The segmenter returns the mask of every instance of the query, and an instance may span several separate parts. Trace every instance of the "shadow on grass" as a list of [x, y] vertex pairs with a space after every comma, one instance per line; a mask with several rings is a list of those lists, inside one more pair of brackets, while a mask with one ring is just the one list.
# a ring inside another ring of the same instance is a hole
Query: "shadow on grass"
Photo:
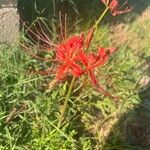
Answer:
[[148, 66], [146, 69], [145, 76], [147, 76], [146, 81], [145, 80], [146, 85], [145, 85], [141, 88], [139, 92], [140, 104], [137, 106], [132, 110], [123, 115], [119, 120], [112, 128], [110, 133], [107, 138], [106, 142], [103, 148], [105, 150], [149, 150], [150, 148], [150, 82], [146, 82], [149, 80], [150, 76], [150, 57], [148, 58], [146, 58], [146, 63]]
[[[44, 1], [34, 0], [35, 1], [31, 0], [30, 2], [27, 0], [19, 0], [18, 5], [18, 7], [19, 13], [22, 19], [29, 22], [33, 22], [37, 17], [45, 17], [50, 20], [53, 18], [57, 20], [58, 19], [59, 11], [63, 11], [61, 12], [65, 14], [68, 14], [68, 20], [69, 18], [71, 24], [78, 19], [82, 19], [84, 20], [83, 23], [89, 22], [90, 19], [90, 21], [92, 20], [94, 21], [104, 9], [104, 4], [98, 0], [93, 1], [89, 0], [85, 0], [79, 1], [81, 0], [75, 0], [74, 2], [69, 0], [63, 0], [61, 3], [61, 0], [56, 0], [55, 3], [51, 1], [46, 0], [43, 2]], [[128, 0], [129, 4], [130, 5], [134, 7], [134, 9], [128, 14], [121, 15], [119, 16], [113, 17], [110, 15], [107, 17], [106, 22], [109, 23], [113, 22], [114, 23], [127, 22], [125, 21], [131, 22], [133, 21], [146, 10], [146, 8], [150, 6], [150, 1], [148, 0], [138, 1], [140, 0]], [[126, 0], [121, 0], [120, 5], [122, 5], [125, 1]]]

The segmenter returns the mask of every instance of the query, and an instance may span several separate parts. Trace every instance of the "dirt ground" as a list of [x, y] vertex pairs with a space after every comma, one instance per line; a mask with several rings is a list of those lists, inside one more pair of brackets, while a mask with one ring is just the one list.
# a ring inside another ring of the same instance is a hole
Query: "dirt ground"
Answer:
[[[141, 101], [141, 103], [139, 107], [134, 110], [135, 114], [136, 114], [134, 120], [126, 125], [126, 140], [129, 145], [136, 145], [141, 147], [137, 147], [137, 149], [142, 150], [150, 150], [150, 27], [150, 0], [144, 0], [140, 3], [138, 3], [138, 7], [136, 9], [135, 18], [130, 22], [126, 22], [122, 21], [121, 23], [117, 24], [114, 25], [111, 30], [112, 34], [111, 37], [113, 45], [117, 45], [117, 46], [125, 44], [135, 52], [135, 54], [140, 54], [140, 49], [144, 54], [146, 59], [144, 64], [141, 69], [143, 69], [143, 77], [140, 82], [141, 88], [139, 94]], [[132, 114], [132, 112], [127, 113], [129, 114], [125, 114], [125, 116], [128, 116]]]

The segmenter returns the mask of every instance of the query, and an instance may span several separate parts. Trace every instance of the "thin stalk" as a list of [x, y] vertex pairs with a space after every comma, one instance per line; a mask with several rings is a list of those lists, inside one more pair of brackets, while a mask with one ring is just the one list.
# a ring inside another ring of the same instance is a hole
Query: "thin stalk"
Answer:
[[89, 47], [90, 45], [94, 35], [95, 30], [96, 30], [98, 25], [101, 21], [107, 12], [109, 8], [107, 6], [106, 8], [102, 14], [103, 15], [100, 15], [99, 19], [98, 19], [90, 30], [88, 34], [87, 40], [87, 44], [85, 48], [85, 52]]
[[67, 107], [68, 101], [72, 91], [75, 80], [76, 79], [74, 75], [70, 84], [68, 92], [63, 106], [61, 110], [61, 112], [58, 124], [58, 128], [60, 128], [62, 121], [64, 120], [65, 114]]
[[101, 21], [107, 12], [109, 8], [110, 7], [106, 7], [106, 8], [102, 14], [102, 16], [101, 14], [98, 20], [97, 20], [93, 28], [96, 29], [98, 25]]

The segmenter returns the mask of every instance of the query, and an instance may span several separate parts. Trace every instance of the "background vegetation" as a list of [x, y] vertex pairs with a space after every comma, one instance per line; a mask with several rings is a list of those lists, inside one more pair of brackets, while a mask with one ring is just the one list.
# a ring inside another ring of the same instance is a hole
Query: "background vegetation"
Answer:
[[[140, 17], [131, 17], [135, 20], [125, 19], [133, 22], [121, 23], [121, 27], [116, 25], [116, 21], [123, 22], [118, 18], [111, 23], [111, 28], [108, 23], [98, 28], [97, 34], [94, 40], [93, 49], [95, 49], [95, 45], [108, 46], [119, 46], [119, 50], [104, 67], [100, 70], [102, 74], [99, 77], [100, 82], [106, 85], [107, 90], [115, 95], [120, 97], [120, 101], [115, 101], [96, 92], [87, 81], [82, 80], [76, 84], [69, 101], [69, 107], [65, 121], [62, 129], [58, 129], [57, 126], [60, 108], [67, 91], [68, 85], [60, 84], [55, 87], [51, 92], [47, 91], [47, 85], [53, 77], [45, 77], [31, 72], [31, 67], [38, 69], [44, 66], [44, 63], [32, 58], [21, 50], [19, 46], [11, 46], [1, 45], [0, 48], [0, 120], [0, 149], [5, 150], [90, 150], [148, 150], [150, 145], [149, 112], [149, 63], [150, 52], [149, 33], [149, 17], [145, 14]], [[60, 9], [59, 5], [60, 1], [34, 1], [26, 2], [22, 5], [27, 8], [22, 9], [30, 14], [26, 19], [30, 24], [41, 12], [46, 5], [46, 9], [43, 16], [49, 16], [48, 20], [54, 19], [54, 24], [57, 24], [57, 15], [51, 16], [51, 11], [54, 15], [54, 8]], [[95, 12], [95, 7], [98, 7], [97, 1], [93, 2], [87, 0], [87, 4], [77, 1], [75, 5], [72, 1], [66, 1], [73, 10], [77, 13], [77, 7], [79, 14], [76, 18], [80, 20], [81, 16], [88, 16], [90, 13], [95, 19], [98, 9]], [[84, 21], [81, 26], [78, 25], [74, 32], [78, 32], [78, 30], [88, 26], [94, 19], [89, 22]], [[51, 29], [53, 23], [50, 22]], [[150, 9], [147, 8], [148, 13]]]

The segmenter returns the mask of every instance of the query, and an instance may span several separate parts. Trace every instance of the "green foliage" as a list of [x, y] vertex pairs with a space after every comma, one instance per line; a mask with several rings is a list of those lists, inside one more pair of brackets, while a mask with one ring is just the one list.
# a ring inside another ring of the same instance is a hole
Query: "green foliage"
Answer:
[[[78, 150], [90, 150], [94, 149], [98, 150], [102, 149], [111, 150], [130, 150], [138, 148], [128, 144], [126, 140], [126, 125], [136, 118], [135, 110], [141, 102], [139, 95], [138, 82], [143, 70], [139, 69], [142, 65], [145, 58], [150, 55], [147, 50], [150, 47], [143, 40], [141, 49], [137, 49], [136, 52], [126, 45], [122, 45], [107, 64], [99, 70], [100, 74], [98, 74], [100, 83], [111, 93], [115, 96], [119, 97], [119, 100], [115, 101], [111, 98], [105, 97], [100, 93], [96, 92], [94, 87], [91, 87], [89, 80], [86, 80], [82, 78], [76, 83], [74, 90], [69, 100], [69, 107], [62, 129], [57, 128], [57, 125], [60, 114], [60, 109], [64, 100], [68, 88], [68, 84], [57, 84], [52, 91], [47, 91], [47, 85], [53, 78], [53, 76], [45, 77], [32, 73], [31, 67], [36, 70], [46, 66], [46, 64], [32, 58], [31, 58], [18, 47], [8, 47], [4, 45], [0, 46], [0, 127], [0, 149], [3, 150]], [[58, 1], [34, 1], [20, 0], [28, 13], [31, 14], [26, 20], [31, 23], [38, 16], [42, 18], [47, 15], [54, 23], [57, 18], [54, 14], [59, 10], [55, 10]], [[93, 45], [90, 50], [96, 50], [97, 44], [101, 46], [106, 46], [110, 45], [110, 41], [109, 37], [110, 33], [108, 26], [102, 26], [101, 29], [98, 29], [97, 34], [93, 40]], [[90, 0], [86, 0], [87, 4], [78, 0], [76, 3], [79, 12], [83, 11], [81, 15], [89, 17], [85, 12], [83, 6], [92, 10], [91, 16], [96, 13], [95, 10], [98, 1], [95, 1], [92, 6], [93, 8], [89, 5]], [[134, 33], [137, 32], [140, 39], [148, 39], [149, 35], [146, 30], [137, 30], [142, 28], [140, 24], [133, 24], [132, 28]], [[73, 1], [69, 1], [74, 10], [77, 14], [77, 10]], [[40, 6], [47, 6], [45, 10]], [[84, 29], [89, 25], [84, 25]], [[82, 7], [78, 8], [79, 3]]]
[[[19, 0], [18, 5], [20, 16], [23, 20], [23, 21], [28, 23], [28, 25], [30, 25], [36, 20], [39, 18], [44, 18], [46, 23], [47, 24], [49, 28], [56, 32], [58, 24], [59, 24], [59, 18], [60, 16], [59, 11], [60, 13], [61, 11], [63, 20], [64, 20], [65, 16], [66, 13], [67, 15], [67, 30], [68, 32], [77, 30], [79, 24], [82, 24], [83, 27], [81, 28], [85, 29], [85, 22], [89, 24], [93, 23], [95, 20], [100, 14], [103, 9], [104, 5], [98, 1], [82, 0], [43, 0], [45, 1], [37, 0]], [[91, 5], [88, 4], [92, 3], [91, 4]], [[91, 10], [89, 11], [86, 10]]]
[[[50, 92], [47, 92], [45, 85], [47, 85], [50, 81], [52, 77], [48, 77], [46, 78], [36, 74], [31, 73], [29, 67], [38, 68], [41, 66], [41, 62], [31, 58], [17, 47], [11, 47], [1, 46], [0, 57], [0, 84], [1, 82], [0, 93], [0, 141], [1, 149], [31, 149], [40, 150], [45, 149], [49, 150], [62, 149], [77, 149], [90, 150], [94, 148], [102, 146], [102, 140], [104, 143], [104, 139], [98, 135], [95, 126], [97, 121], [101, 124], [107, 121], [109, 122], [109, 118], [117, 114], [120, 116], [125, 112], [131, 109], [140, 102], [137, 91], [136, 86], [140, 73], [136, 68], [139, 60], [128, 47], [121, 47], [106, 66], [101, 69], [103, 82], [99, 81], [103, 84], [108, 86], [106, 90], [121, 98], [118, 104], [109, 98], [105, 98], [99, 93], [95, 92], [95, 89], [90, 87], [88, 80], [86, 82], [86, 86], [82, 79], [77, 84], [69, 102], [69, 107], [65, 121], [62, 129], [58, 129], [57, 125], [59, 117], [59, 113], [61, 105], [66, 94], [67, 85], [60, 84]], [[99, 40], [105, 45], [109, 43], [109, 39], [103, 38], [97, 39], [94, 40], [96, 44]], [[108, 28], [106, 27], [99, 31], [98, 33], [109, 34]], [[106, 77], [112, 76], [111, 80]], [[116, 137], [121, 135], [116, 133]]]
[[27, 22], [31, 23], [39, 17], [47, 18], [49, 21], [50, 24], [53, 19], [54, 19], [58, 20], [59, 16], [59, 12], [60, 10], [63, 14], [71, 12], [72, 14], [75, 13], [77, 14], [78, 12], [76, 5], [73, 0], [62, 0], [64, 1], [58, 0], [43, 0], [45, 1], [37, 0], [19, 0], [19, 4], [18, 5], [21, 16], [24, 20], [25, 21], [29, 21]]

